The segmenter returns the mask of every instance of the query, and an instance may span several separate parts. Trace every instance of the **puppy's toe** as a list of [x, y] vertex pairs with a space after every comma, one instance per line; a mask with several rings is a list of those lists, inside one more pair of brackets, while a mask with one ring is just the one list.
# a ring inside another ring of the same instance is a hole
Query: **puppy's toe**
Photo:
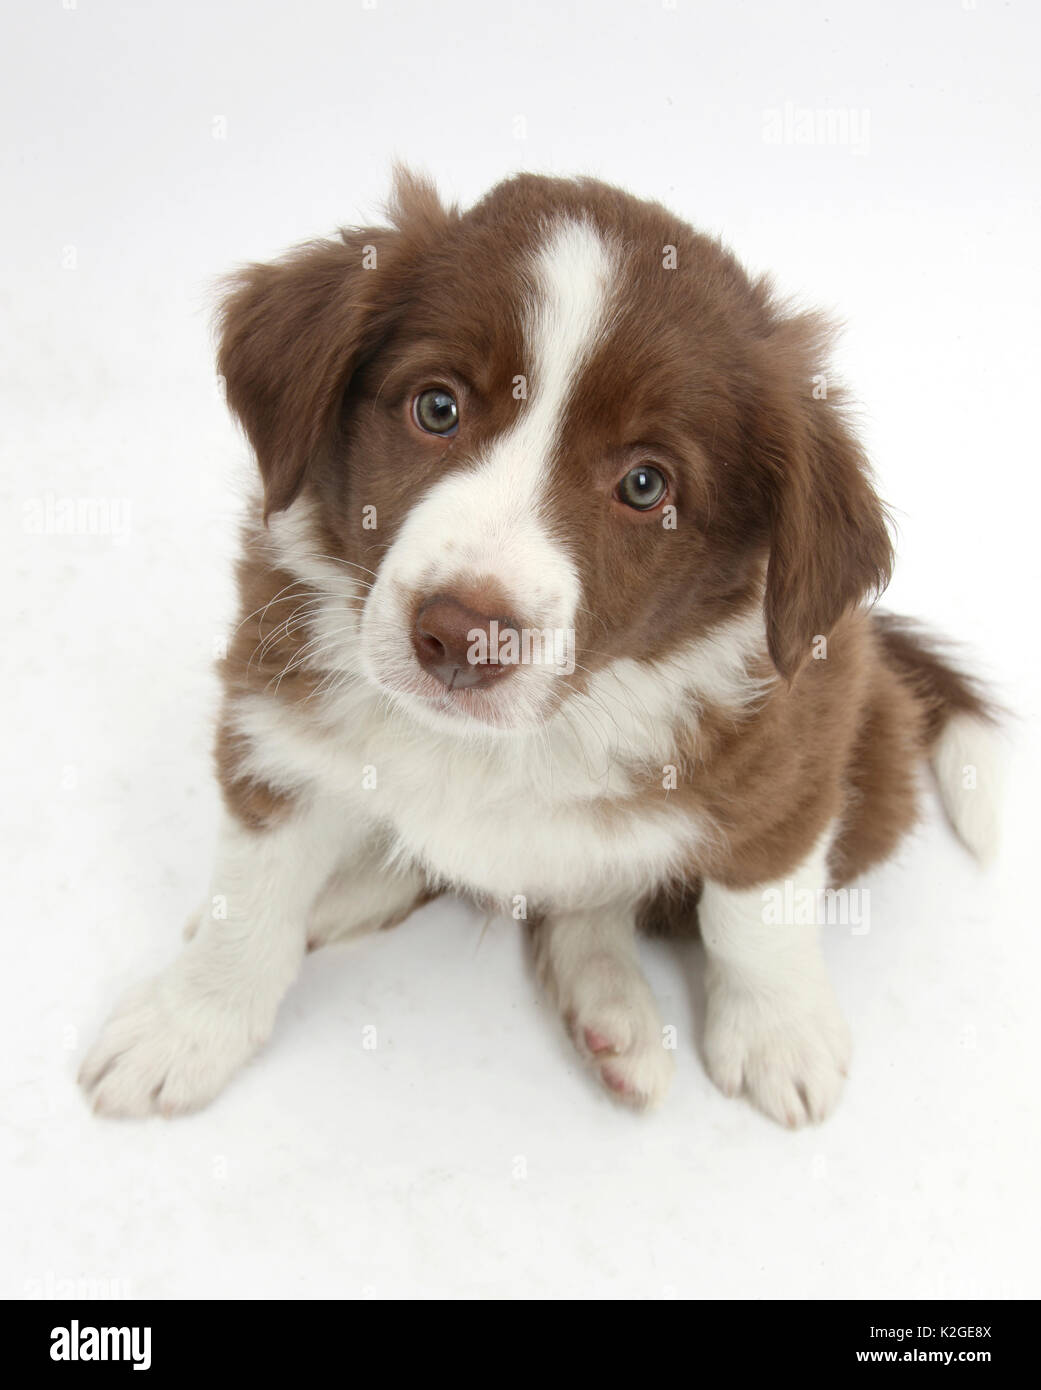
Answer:
[[255, 1008], [199, 993], [175, 968], [129, 994], [113, 1013], [80, 1068], [79, 1081], [95, 1111], [106, 1116], [136, 1118], [158, 1113], [170, 1116], [195, 1110], [211, 1101], [266, 1036], [271, 1020], [259, 1017]]
[[577, 1048], [596, 1070], [602, 1083], [614, 1097], [635, 1108], [650, 1108], [660, 1103], [668, 1089], [673, 1069], [673, 1057], [665, 1045], [663, 1028], [651, 992], [639, 970], [623, 961], [606, 969], [601, 961], [577, 977], [573, 1000], [565, 1013]]
[[791, 999], [764, 996], [718, 984], [709, 993], [705, 1040], [705, 1061], [712, 1080], [728, 1097], [744, 1092], [769, 1117], [791, 1128], [825, 1119], [837, 1106], [849, 1065], [851, 1048], [848, 1029], [826, 982], [818, 989]]
[[660, 1035], [611, 1058], [599, 1062], [599, 1073], [602, 1082], [618, 1099], [638, 1109], [650, 1109], [660, 1104], [666, 1094], [672, 1077], [673, 1065], [671, 1053], [665, 1050]]

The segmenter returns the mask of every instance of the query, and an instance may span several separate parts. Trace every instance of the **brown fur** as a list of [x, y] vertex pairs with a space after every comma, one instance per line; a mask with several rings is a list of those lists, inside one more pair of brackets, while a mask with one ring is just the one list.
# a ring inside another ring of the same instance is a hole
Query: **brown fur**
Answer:
[[234, 729], [234, 707], [241, 695], [276, 690], [285, 700], [304, 701], [314, 692], [320, 678], [298, 660], [310, 636], [306, 621], [309, 602], [316, 598], [315, 591], [278, 568], [267, 555], [266, 537], [254, 524], [246, 527], [237, 571], [240, 616], [219, 669], [225, 693], [215, 747], [218, 779], [226, 807], [249, 827], [257, 830], [274, 826], [288, 814], [294, 802], [291, 795], [248, 772], [249, 747], [244, 737]]

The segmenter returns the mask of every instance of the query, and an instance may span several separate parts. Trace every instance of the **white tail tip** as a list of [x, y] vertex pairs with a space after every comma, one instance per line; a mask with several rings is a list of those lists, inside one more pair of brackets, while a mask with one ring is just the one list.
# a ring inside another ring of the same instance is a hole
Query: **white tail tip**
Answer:
[[1004, 751], [1000, 735], [994, 726], [970, 715], [954, 714], [944, 728], [932, 753], [931, 760], [945, 811], [959, 838], [981, 864], [989, 864], [996, 856], [1000, 835], [1000, 809], [1004, 767]]

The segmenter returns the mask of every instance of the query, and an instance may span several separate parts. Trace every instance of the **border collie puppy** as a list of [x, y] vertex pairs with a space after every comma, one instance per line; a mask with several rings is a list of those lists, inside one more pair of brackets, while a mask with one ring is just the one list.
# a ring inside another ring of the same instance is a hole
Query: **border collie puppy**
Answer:
[[917, 817], [923, 764], [932, 763], [949, 820], [981, 859], [993, 841], [992, 715], [983, 694], [910, 626], [867, 606], [889, 579], [892, 555], [885, 514], [826, 368], [827, 328], [817, 316], [790, 312], [724, 248], [663, 209], [593, 180], [515, 176], [466, 212], [443, 206], [427, 182], [399, 172], [386, 226], [349, 229], [235, 277], [222, 308], [219, 362], [230, 405], [250, 438], [262, 485], [246, 519], [239, 565], [240, 612], [225, 662], [216, 764], [225, 808], [209, 898], [179, 959], [121, 1003], [86, 1059], [80, 1080], [102, 1114], [185, 1113], [210, 1101], [263, 1042], [307, 949], [396, 922], [445, 889], [528, 921], [539, 974], [588, 1066], [615, 1096], [637, 1107], [659, 1102], [669, 1084], [672, 1052], [635, 949], [637, 928], [700, 929], [707, 958], [703, 1056], [714, 1083], [789, 1126], [822, 1119], [836, 1105], [850, 1061], [849, 1036], [822, 959], [819, 936], [826, 894], [888, 857]]

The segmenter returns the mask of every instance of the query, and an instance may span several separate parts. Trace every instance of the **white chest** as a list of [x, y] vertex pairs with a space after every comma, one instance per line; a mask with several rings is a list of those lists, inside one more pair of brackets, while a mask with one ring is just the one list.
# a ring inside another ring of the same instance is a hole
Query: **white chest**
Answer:
[[261, 698], [243, 705], [239, 718], [255, 749], [253, 763], [282, 786], [308, 785], [343, 806], [345, 830], [380, 825], [390, 830], [399, 853], [454, 889], [484, 895], [510, 907], [517, 898], [567, 907], [637, 897], [661, 881], [698, 840], [699, 827], [670, 808], [663, 791], [660, 806], [644, 799], [625, 801], [626, 777], [622, 769], [589, 762], [586, 753], [570, 757], [536, 739], [472, 745], [423, 730], [389, 713], [380, 703], [359, 699], [334, 732], [322, 732], [311, 717]]

